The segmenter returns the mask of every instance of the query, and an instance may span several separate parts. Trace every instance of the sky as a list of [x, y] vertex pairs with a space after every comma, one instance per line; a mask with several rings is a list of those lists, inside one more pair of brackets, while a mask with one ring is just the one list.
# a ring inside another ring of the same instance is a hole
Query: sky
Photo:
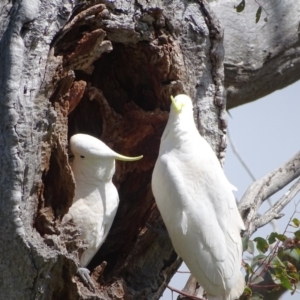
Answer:
[[[228, 118], [228, 129], [233, 142], [240, 155], [246, 163], [255, 177], [259, 179], [282, 165], [300, 150], [300, 81], [283, 89], [275, 92], [267, 96], [256, 101], [230, 110]], [[239, 190], [235, 193], [237, 200], [241, 199], [247, 188], [253, 181], [242, 166], [233, 152], [229, 142], [227, 152], [225, 163], [225, 172], [229, 180]], [[300, 199], [299, 193], [282, 212], [286, 215], [275, 223], [279, 232], [283, 232], [295, 208], [294, 202]], [[176, 273], [169, 285], [181, 290], [184, 286], [189, 274], [184, 273]], [[273, 229], [269, 224], [255, 232], [252, 238], [256, 236], [266, 237]], [[300, 293], [296, 293], [292, 296], [287, 292], [281, 298], [281, 300], [294, 300], [298, 299]], [[171, 290], [167, 289], [160, 300], [172, 300]], [[271, 200], [274, 204], [286, 190], [285, 190], [274, 195]], [[266, 203], [261, 208], [260, 212], [267, 210], [270, 204]], [[182, 265], [180, 270], [187, 271], [186, 265]], [[177, 294], [174, 293], [173, 299], [177, 299]], [[294, 216], [300, 219], [300, 214]], [[300, 204], [298, 208], [300, 212]]]

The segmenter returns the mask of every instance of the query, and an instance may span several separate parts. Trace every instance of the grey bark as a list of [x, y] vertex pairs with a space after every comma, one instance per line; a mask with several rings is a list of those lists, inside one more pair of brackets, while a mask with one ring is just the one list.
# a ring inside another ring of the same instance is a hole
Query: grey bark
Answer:
[[[157, 233], [165, 230], [154, 202], [150, 187], [151, 174], [158, 151], [159, 140], [167, 120], [171, 95], [185, 92], [194, 99], [195, 120], [200, 132], [210, 143], [222, 162], [226, 145], [226, 127], [223, 58], [223, 28], [205, 1], [124, 1], [84, 1], [75, 6], [72, 1], [6, 0], [0, 10], [0, 158], [0, 267], [0, 282], [1, 298], [7, 299], [158, 299], [181, 262], [165, 234]], [[68, 138], [76, 132], [85, 132], [100, 138], [116, 151], [126, 155], [145, 155], [141, 162], [129, 165], [119, 164], [114, 180], [120, 195], [120, 207], [108, 238], [89, 266], [96, 285], [96, 292], [89, 291], [76, 276], [78, 257], [84, 246], [77, 236], [78, 232], [72, 225], [61, 228], [60, 221], [71, 204], [74, 193], [74, 182], [68, 160]], [[101, 264], [105, 260], [108, 265], [101, 276]], [[238, 92], [247, 91], [243, 83]]]
[[[47, 164], [47, 155], [51, 150], [49, 146], [51, 134], [55, 123], [56, 115], [47, 98], [48, 96], [45, 90], [45, 82], [49, 83], [54, 73], [45, 73], [48, 61], [49, 46], [54, 36], [59, 29], [62, 21], [59, 1], [48, 2], [30, 1], [5, 1], [1, 6], [0, 26], [1, 30], [0, 55], [0, 150], [0, 192], [1, 254], [0, 258], [1, 272], [0, 288], [2, 299], [26, 299], [41, 298], [41, 294], [46, 295], [51, 288], [53, 280], [50, 276], [57, 276], [58, 280], [62, 280], [62, 270], [57, 268], [55, 262], [64, 260], [62, 251], [48, 247], [34, 228], [33, 224], [38, 210], [38, 198], [42, 188], [42, 172]], [[66, 8], [70, 7], [66, 2]], [[51, 67], [55, 67], [54, 61]]]
[[[88, 1], [74, 7], [71, 1], [22, 1], [4, 2], [0, 15], [1, 41], [0, 81], [1, 117], [0, 195], [1, 207], [0, 217], [1, 227], [0, 243], [1, 255], [0, 289], [2, 299], [158, 299], [181, 262], [174, 251], [168, 237], [148, 228], [161, 228], [165, 230], [155, 205], [149, 184], [153, 167], [158, 151], [159, 140], [167, 119], [171, 95], [185, 91], [195, 100], [195, 119], [201, 132], [209, 141], [219, 157], [224, 158], [226, 123], [224, 109], [222, 29], [201, 1]], [[70, 205], [74, 194], [74, 182], [68, 161], [67, 138], [77, 132], [85, 132], [100, 138], [118, 152], [125, 154], [145, 154], [141, 164], [118, 165], [115, 180], [120, 196], [120, 207], [109, 236], [103, 246], [90, 265], [96, 286], [96, 292], [89, 291], [75, 275], [78, 263], [78, 257], [84, 246], [77, 236], [76, 228], [71, 226], [62, 228], [60, 221]], [[102, 276], [100, 268], [103, 261], [108, 263]]]
[[[300, 54], [299, 32], [300, 8], [299, 0], [294, 2], [277, 0], [267, 1], [258, 1], [246, 0], [245, 10], [239, 14], [234, 10], [234, 5], [238, 5], [242, 1], [236, 0], [221, 0], [217, 1], [211, 0], [210, 5], [224, 27], [225, 31], [224, 47], [226, 53], [224, 62], [225, 74], [225, 85], [227, 92], [227, 109], [232, 108], [258, 99], [276, 90], [281, 89], [299, 80]], [[256, 25], [255, 20], [255, 15], [258, 8], [258, 3], [262, 4], [264, 9], [261, 16], [261, 19]], [[267, 18], [267, 23], [263, 20]]]

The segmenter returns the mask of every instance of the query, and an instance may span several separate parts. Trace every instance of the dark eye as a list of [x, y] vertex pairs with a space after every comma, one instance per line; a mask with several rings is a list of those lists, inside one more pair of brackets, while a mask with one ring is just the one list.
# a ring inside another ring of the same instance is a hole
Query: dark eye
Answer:
[[82, 155], [79, 157], [84, 158], [86, 157]]

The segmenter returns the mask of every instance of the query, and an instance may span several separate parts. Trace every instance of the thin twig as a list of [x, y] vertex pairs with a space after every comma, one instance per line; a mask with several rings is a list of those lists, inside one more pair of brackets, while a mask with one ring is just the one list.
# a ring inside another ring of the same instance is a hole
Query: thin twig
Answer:
[[279, 218], [283, 216], [284, 215], [279, 213], [283, 210], [283, 209], [297, 194], [300, 190], [300, 177], [285, 194], [275, 203], [273, 207], [268, 210], [263, 216], [257, 217], [256, 218], [254, 222], [256, 228], [260, 228], [268, 223], [273, 219]]
[[205, 299], [194, 296], [189, 294], [177, 289], [172, 287], [168, 285], [167, 288], [168, 288], [173, 292], [175, 292], [183, 296], [193, 300], [205, 300]]
[[244, 160], [239, 153], [239, 152], [236, 147], [232, 139], [228, 129], [227, 134], [227, 138], [231, 147], [233, 152], [241, 164], [244, 168], [245, 170], [253, 181], [256, 181], [256, 179], [254, 175]]
[[264, 11], [267, 15], [269, 15], [266, 9], [256, 0], [254, 0]]
[[186, 274], [184, 273], [190, 274], [192, 272], [188, 271], [179, 271], [178, 269], [177, 273], [179, 273]]

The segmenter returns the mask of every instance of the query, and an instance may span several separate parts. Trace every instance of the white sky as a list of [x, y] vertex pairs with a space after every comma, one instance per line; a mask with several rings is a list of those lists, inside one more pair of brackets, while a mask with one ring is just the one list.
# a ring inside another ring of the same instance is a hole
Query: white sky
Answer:
[[[254, 175], [258, 179], [280, 166], [284, 163], [300, 150], [300, 86], [300, 80], [298, 82], [284, 89], [273, 93], [259, 100], [230, 110], [231, 117], [228, 117], [230, 134], [235, 146]], [[252, 181], [233, 153], [229, 144], [225, 164], [225, 172], [230, 182], [238, 188], [236, 195], [237, 199], [240, 199]], [[284, 210], [285, 216], [277, 222], [278, 231], [282, 232], [287, 224], [290, 217], [294, 210], [294, 201], [300, 199], [300, 193], [294, 199]], [[182, 289], [189, 275], [177, 273], [173, 278], [169, 285], [178, 289]], [[274, 229], [268, 225], [258, 231], [255, 235], [265, 237]], [[292, 296], [286, 292], [280, 300], [294, 300], [299, 299], [299, 293]], [[164, 300], [172, 300], [171, 291], [167, 289], [161, 299]], [[275, 194], [272, 198], [273, 203], [279, 199], [280, 195]], [[265, 210], [269, 207], [267, 203], [261, 208]], [[187, 270], [185, 266], [181, 266], [181, 270]], [[177, 294], [174, 293], [173, 299], [177, 299]], [[299, 213], [296, 217], [300, 219]]]

